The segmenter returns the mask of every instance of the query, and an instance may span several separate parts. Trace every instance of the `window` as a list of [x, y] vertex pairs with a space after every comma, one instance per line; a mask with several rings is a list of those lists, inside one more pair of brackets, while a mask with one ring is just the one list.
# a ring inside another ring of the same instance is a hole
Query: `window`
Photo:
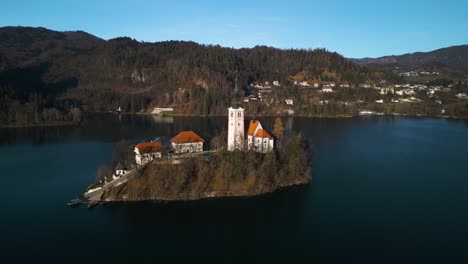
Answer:
[[231, 111], [231, 117], [233, 117], [233, 113]]
[[239, 111], [238, 113], [238, 117], [241, 117], [241, 113]]
[[233, 126], [233, 123], [231, 123], [231, 126]]
[[238, 123], [238, 126], [240, 126], [240, 123]]

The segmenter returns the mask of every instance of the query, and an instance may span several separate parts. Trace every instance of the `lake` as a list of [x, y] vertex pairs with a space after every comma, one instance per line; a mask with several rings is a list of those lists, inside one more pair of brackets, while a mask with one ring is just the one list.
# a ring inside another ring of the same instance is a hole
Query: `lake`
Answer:
[[[54, 256], [101, 257], [109, 262], [143, 257], [161, 263], [187, 262], [200, 259], [210, 262], [256, 263], [260, 262], [279, 263], [325, 261], [349, 262], [349, 260], [408, 261], [427, 261], [468, 260], [468, 121], [398, 117], [360, 117], [343, 119], [283, 118], [287, 133], [300, 132], [311, 142], [311, 162], [313, 177], [309, 185], [287, 189], [261, 197], [207, 200], [188, 202], [159, 203], [149, 202], [109, 204], [88, 210], [85, 206], [70, 209], [65, 203], [84, 190], [94, 179], [99, 166], [110, 161], [113, 148], [122, 138], [133, 142], [160, 137], [168, 139], [182, 130], [193, 130], [208, 141], [226, 125], [227, 118], [173, 117], [97, 115], [89, 117], [78, 127], [18, 128], [0, 129], [0, 161], [2, 190], [0, 196], [3, 205], [0, 220], [0, 257]], [[268, 131], [272, 131], [273, 118], [260, 119]]]

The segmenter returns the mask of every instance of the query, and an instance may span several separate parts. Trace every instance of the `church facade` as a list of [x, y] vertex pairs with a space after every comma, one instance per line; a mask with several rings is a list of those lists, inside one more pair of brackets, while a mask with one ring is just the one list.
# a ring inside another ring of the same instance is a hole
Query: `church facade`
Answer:
[[228, 110], [228, 130], [227, 147], [228, 151], [241, 150], [239, 151], [249, 150], [253, 150], [260, 153], [265, 153], [274, 149], [274, 140], [272, 136], [265, 130], [263, 128], [260, 122], [261, 121], [253, 120], [250, 121], [247, 133], [247, 138], [245, 137], [244, 126], [244, 109], [240, 107], [229, 107]]

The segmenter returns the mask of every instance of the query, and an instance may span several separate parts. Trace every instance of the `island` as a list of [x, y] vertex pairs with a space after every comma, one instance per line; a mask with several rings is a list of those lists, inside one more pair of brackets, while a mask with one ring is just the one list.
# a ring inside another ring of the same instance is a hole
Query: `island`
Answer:
[[86, 202], [90, 208], [98, 203], [130, 201], [173, 201], [228, 197], [248, 197], [270, 193], [282, 188], [309, 183], [312, 173], [309, 164], [309, 143], [302, 134], [286, 133], [281, 118], [276, 118], [273, 128], [273, 136], [264, 128], [259, 120], [244, 120], [244, 109], [238, 105], [228, 108], [228, 117], [227, 132], [222, 132], [211, 139], [209, 149], [205, 150], [205, 141], [193, 131], [182, 131], [171, 139], [168, 145], [158, 140], [143, 142], [134, 145], [122, 144], [113, 155], [114, 162], [119, 159], [113, 170], [100, 168], [95, 183], [89, 186], [81, 199], [71, 202], [70, 205]]

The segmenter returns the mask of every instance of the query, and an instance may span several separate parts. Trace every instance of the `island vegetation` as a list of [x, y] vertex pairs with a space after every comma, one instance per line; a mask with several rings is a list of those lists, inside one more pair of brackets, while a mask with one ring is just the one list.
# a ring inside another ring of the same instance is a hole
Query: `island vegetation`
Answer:
[[[118, 143], [113, 153], [111, 164], [119, 163], [124, 157], [128, 171], [134, 169], [133, 177], [121, 184], [106, 188], [100, 197], [100, 201], [132, 201], [153, 200], [160, 201], [183, 200], [192, 200], [218, 197], [241, 196], [253, 196], [268, 193], [289, 186], [306, 184], [310, 181], [312, 173], [309, 164], [309, 142], [300, 134], [284, 135], [284, 128], [281, 119], [277, 118], [273, 130], [276, 139], [275, 148], [265, 153], [259, 153], [253, 149], [243, 150], [227, 151], [224, 143], [226, 134], [222, 132], [211, 139], [212, 150], [191, 155], [165, 155], [163, 159], [158, 159], [141, 166], [135, 165], [133, 147], [125, 141]], [[103, 187], [106, 182], [112, 182], [112, 170], [107, 166], [101, 166], [98, 170], [95, 184], [91, 185], [88, 190]]]
[[214, 197], [241, 196], [252, 196], [271, 192], [284, 187], [308, 183], [311, 177], [311, 171], [308, 164], [307, 144], [302, 136], [296, 134], [284, 142], [284, 146], [278, 148], [265, 154], [249, 151], [245, 152], [239, 151], [230, 152], [223, 150], [202, 156], [183, 159], [179, 164], [172, 164], [168, 162], [158, 162], [149, 164], [141, 171], [139, 176], [125, 184], [111, 189], [103, 195], [103, 199], [115, 201], [154, 200], [190, 200]]

